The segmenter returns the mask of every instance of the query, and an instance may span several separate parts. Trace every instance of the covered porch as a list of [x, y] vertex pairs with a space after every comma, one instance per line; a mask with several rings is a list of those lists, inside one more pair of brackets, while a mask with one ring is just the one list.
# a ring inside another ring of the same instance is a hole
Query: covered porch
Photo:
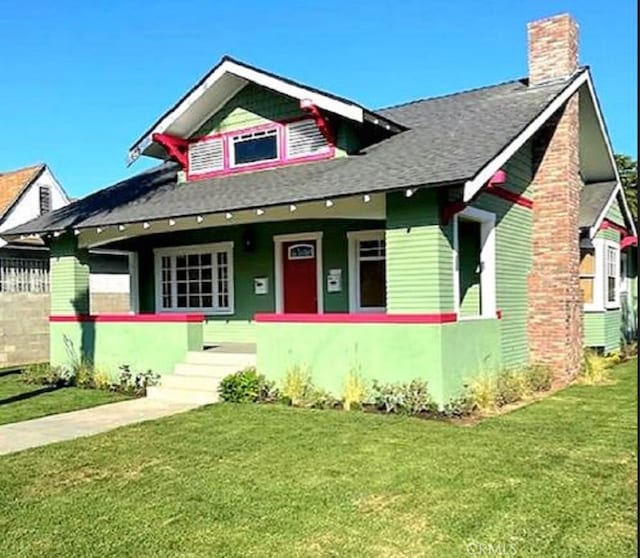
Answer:
[[[476, 273], [481, 256], [487, 257], [496, 249], [480, 218], [464, 222], [477, 225], [475, 246], [464, 247], [457, 234], [471, 234], [455, 218], [443, 224], [437, 190], [423, 189], [357, 196], [249, 210], [104, 226], [64, 233], [52, 238], [52, 271], [51, 362], [66, 365], [72, 355], [92, 361], [99, 368], [112, 371], [124, 363], [136, 369], [168, 374], [191, 352], [232, 343], [255, 348], [258, 369], [272, 379], [280, 379], [290, 366], [308, 367], [320, 387], [339, 393], [349, 371], [357, 371], [370, 380], [403, 381], [418, 377], [428, 379], [439, 403], [451, 398], [467, 371], [484, 366], [498, 367], [500, 342], [494, 291], [488, 282], [492, 277]], [[128, 315], [94, 315], [90, 309], [84, 252], [97, 246], [129, 252], [132, 309]], [[460, 339], [467, 339], [464, 350], [457, 346]], [[462, 265], [454, 266], [457, 254]]]

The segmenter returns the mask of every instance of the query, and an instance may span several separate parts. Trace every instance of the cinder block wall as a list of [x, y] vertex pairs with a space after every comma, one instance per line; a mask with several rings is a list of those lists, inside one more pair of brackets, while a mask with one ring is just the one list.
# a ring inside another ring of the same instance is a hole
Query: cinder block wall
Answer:
[[0, 368], [8, 366], [48, 361], [49, 355], [49, 325], [48, 320], [50, 305], [50, 299], [49, 294], [35, 293], [0, 293]]

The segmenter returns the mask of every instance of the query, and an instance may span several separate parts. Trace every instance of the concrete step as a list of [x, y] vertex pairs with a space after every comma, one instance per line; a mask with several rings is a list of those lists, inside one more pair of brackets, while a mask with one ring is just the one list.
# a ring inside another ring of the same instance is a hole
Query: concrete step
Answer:
[[202, 405], [216, 403], [219, 399], [217, 391], [202, 391], [191, 389], [180, 389], [161, 386], [152, 386], [147, 388], [147, 398], [152, 400], [161, 401], [181, 403], [187, 403], [197, 405]]
[[184, 362], [182, 363], [177, 363], [174, 368], [174, 374], [188, 376], [194, 376], [207, 377], [221, 379], [229, 374], [236, 372], [240, 369], [235, 365], [196, 364]]
[[187, 390], [206, 391], [217, 392], [218, 386], [222, 378], [209, 375], [187, 375], [175, 373], [163, 376], [161, 380], [160, 386], [164, 388]]
[[249, 366], [256, 366], [256, 355], [253, 353], [233, 353], [209, 351], [189, 351], [186, 356], [185, 363], [196, 364], [228, 365], [236, 367], [236, 371]]

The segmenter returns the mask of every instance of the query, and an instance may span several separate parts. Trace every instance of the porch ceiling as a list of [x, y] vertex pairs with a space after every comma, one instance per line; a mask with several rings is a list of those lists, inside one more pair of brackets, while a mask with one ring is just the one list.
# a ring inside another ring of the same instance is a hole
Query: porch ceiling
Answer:
[[283, 205], [257, 210], [245, 210], [227, 213], [205, 214], [181, 218], [152, 220], [124, 225], [115, 225], [77, 230], [79, 247], [93, 248], [132, 238], [156, 234], [205, 228], [284, 221], [323, 219], [347, 219], [382, 220], [386, 218], [386, 199], [384, 194], [373, 194], [369, 196], [354, 196], [332, 200]]

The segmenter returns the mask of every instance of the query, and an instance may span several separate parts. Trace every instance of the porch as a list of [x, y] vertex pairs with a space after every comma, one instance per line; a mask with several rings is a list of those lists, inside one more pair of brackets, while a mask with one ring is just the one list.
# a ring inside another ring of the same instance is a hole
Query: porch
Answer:
[[[339, 393], [349, 371], [357, 371], [370, 380], [403, 381], [420, 377], [428, 380], [439, 403], [448, 400], [462, 384], [462, 377], [484, 368], [496, 368], [500, 363], [501, 332], [496, 307], [494, 218], [485, 218], [489, 213], [474, 209], [444, 223], [435, 189], [341, 199], [227, 215], [211, 215], [159, 223], [139, 223], [61, 235], [52, 240], [53, 297], [51, 324], [51, 362], [64, 365], [74, 355], [112, 372], [122, 365], [169, 375], [192, 353], [214, 348], [213, 352], [255, 353], [257, 366], [270, 379], [279, 380], [290, 366], [308, 366], [318, 386]], [[97, 245], [130, 252], [131, 315], [91, 315], [82, 252]], [[481, 259], [492, 265], [480, 266]]]

